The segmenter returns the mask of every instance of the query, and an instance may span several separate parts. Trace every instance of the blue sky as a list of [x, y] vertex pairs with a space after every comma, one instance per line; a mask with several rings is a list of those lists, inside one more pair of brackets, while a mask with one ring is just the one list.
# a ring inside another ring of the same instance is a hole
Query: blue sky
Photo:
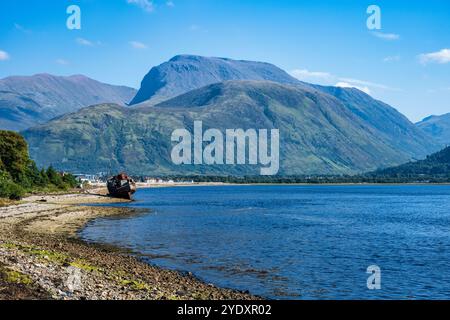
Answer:
[[[141, 80], [151, 67], [159, 64], [178, 54], [185, 53], [271, 62], [305, 81], [323, 84], [359, 87], [373, 96], [390, 104], [415, 122], [431, 114], [450, 113], [450, 1], [370, 1], [348, 0], [335, 1], [231, 0], [78, 0], [9, 0], [0, 2], [0, 78], [12, 75], [28, 75], [45, 72], [60, 75], [83, 74], [103, 82], [126, 85], [138, 88]], [[378, 5], [381, 9], [382, 30], [375, 32], [366, 27], [367, 7], [372, 4]], [[68, 30], [66, 8], [73, 3], [81, 8], [81, 30]]]

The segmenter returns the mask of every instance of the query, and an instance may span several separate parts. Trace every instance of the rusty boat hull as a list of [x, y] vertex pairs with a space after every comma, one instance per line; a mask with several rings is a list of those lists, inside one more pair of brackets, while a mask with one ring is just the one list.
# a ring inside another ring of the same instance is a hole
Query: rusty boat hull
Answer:
[[118, 175], [107, 180], [107, 188], [110, 196], [112, 197], [130, 200], [132, 200], [132, 196], [137, 190], [136, 184], [133, 179], [129, 178], [123, 174]]

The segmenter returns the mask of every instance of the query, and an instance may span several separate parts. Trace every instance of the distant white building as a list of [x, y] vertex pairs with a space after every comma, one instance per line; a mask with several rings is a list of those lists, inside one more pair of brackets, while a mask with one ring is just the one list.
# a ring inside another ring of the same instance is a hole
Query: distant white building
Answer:
[[82, 183], [96, 184], [102, 182], [99, 180], [99, 176], [91, 174], [75, 174], [74, 176]]
[[145, 183], [149, 185], [156, 184], [160, 185], [163, 184], [175, 184], [175, 181], [173, 180], [166, 180], [154, 178], [150, 178], [146, 180], [145, 179]]

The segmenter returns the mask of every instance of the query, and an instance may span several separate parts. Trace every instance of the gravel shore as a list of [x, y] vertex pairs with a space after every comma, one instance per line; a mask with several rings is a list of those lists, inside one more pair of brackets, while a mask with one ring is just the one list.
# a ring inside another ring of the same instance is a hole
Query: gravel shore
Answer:
[[121, 249], [107, 246], [87, 244], [76, 237], [76, 232], [90, 220], [98, 217], [132, 215], [141, 213], [135, 209], [83, 206], [79, 204], [114, 202], [119, 200], [108, 198], [97, 190], [96, 194], [83, 194], [31, 196], [18, 203], [0, 208], [0, 300], [22, 299], [103, 300], [181, 299], [185, 300], [200, 299], [204, 300], [257, 299], [249, 294], [220, 288], [201, 282], [192, 275], [163, 269], [144, 263]]

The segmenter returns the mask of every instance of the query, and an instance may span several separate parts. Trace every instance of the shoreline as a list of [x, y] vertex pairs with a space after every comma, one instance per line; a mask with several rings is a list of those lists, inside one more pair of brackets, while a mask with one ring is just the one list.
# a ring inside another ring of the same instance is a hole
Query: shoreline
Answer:
[[88, 206], [97, 203], [122, 203], [127, 201], [107, 197], [104, 191], [91, 190], [91, 193], [80, 193], [30, 196], [17, 203], [0, 208], [0, 300], [34, 299], [83, 300], [155, 300], [237, 300], [241, 299], [250, 300], [258, 298], [247, 293], [221, 288], [203, 282], [190, 273], [183, 273], [165, 269], [148, 264], [133, 256], [123, 248], [102, 244], [93, 244], [79, 239], [76, 232], [94, 218], [141, 214], [143, 210], [127, 208]]
[[235, 183], [213, 182], [198, 182], [200, 183], [182, 184], [177, 183], [171, 184], [145, 184], [139, 183], [137, 184], [140, 190], [141, 189], [162, 188], [167, 187], [204, 187], [209, 186], [213, 187], [228, 186], [295, 186], [416, 186], [450, 186], [450, 182], [433, 183], [417, 182], [393, 183]]

